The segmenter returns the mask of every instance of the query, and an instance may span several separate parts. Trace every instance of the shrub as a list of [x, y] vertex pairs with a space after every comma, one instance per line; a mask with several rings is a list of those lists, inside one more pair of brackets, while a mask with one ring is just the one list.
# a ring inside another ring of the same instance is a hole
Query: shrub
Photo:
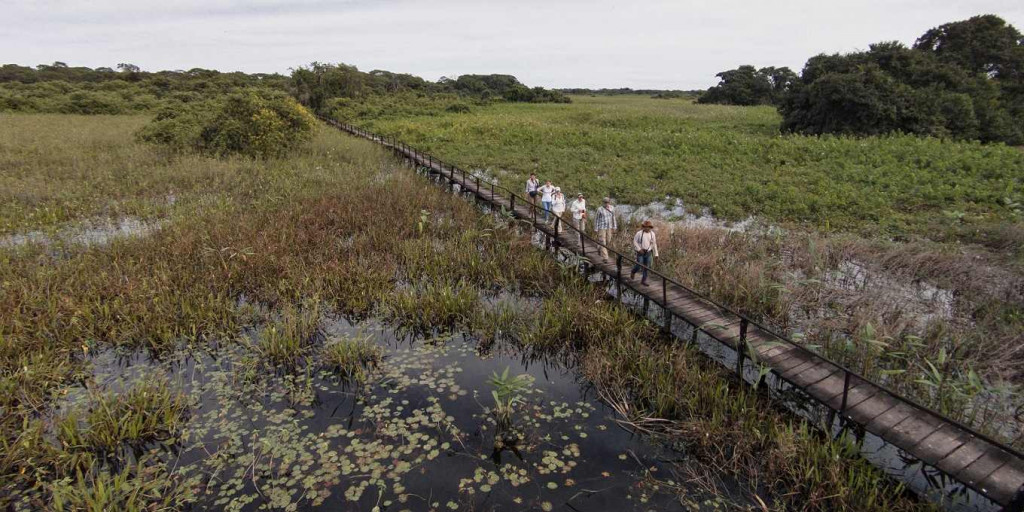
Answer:
[[457, 103], [452, 103], [446, 107], [445, 111], [451, 113], [467, 113], [471, 111], [470, 106], [464, 103], [459, 102]]
[[283, 95], [274, 95], [249, 92], [229, 95], [222, 101], [184, 103], [163, 109], [151, 123], [143, 128], [138, 135], [141, 140], [166, 145], [179, 150], [190, 149], [218, 155], [237, 154], [266, 158], [285, 155], [310, 140], [315, 119], [308, 111], [291, 98]]

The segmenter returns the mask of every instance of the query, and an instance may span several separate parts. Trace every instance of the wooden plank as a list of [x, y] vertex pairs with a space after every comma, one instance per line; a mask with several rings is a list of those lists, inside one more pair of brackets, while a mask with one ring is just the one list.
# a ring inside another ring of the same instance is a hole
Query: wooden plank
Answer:
[[[868, 431], [883, 437], [892, 428], [908, 418], [918, 413], [917, 409], [900, 401], [892, 400], [897, 404], [876, 417], [864, 426]], [[876, 400], [877, 398], [871, 400]]]
[[869, 422], [886, 412], [895, 407], [899, 402], [893, 398], [889, 397], [887, 393], [881, 392], [876, 393], [876, 394], [852, 407], [847, 408], [846, 416], [858, 423], [866, 427]]
[[973, 436], [953, 425], [946, 423], [939, 429], [933, 432], [911, 447], [909, 451], [924, 462], [933, 466], [972, 438]]
[[773, 363], [773, 367], [779, 375], [788, 378], [787, 374], [803, 365], [812, 363], [815, 360], [810, 355], [802, 351], [794, 350], [787, 353], [786, 358], [779, 358]]
[[957, 479], [969, 485], [979, 487], [981, 491], [987, 494], [992, 490], [983, 488], [980, 484], [982, 482], [994, 472], [1008, 463], [1011, 459], [1010, 455], [1001, 450], [988, 448], [990, 449], [984, 451], [983, 455], [966, 467], [961, 471], [954, 475]]
[[824, 379], [838, 371], [838, 368], [826, 361], [818, 361], [816, 364], [792, 376], [790, 381], [799, 386], [806, 389], [807, 387]]
[[1011, 461], [998, 470], [992, 473], [980, 482], [979, 486], [984, 489], [988, 489], [992, 498], [1001, 504], [1006, 505], [1014, 498], [1016, 490], [1024, 486], [1024, 461], [1014, 457]]
[[838, 395], [841, 396], [843, 391], [844, 377], [843, 371], [839, 367], [834, 367], [834, 371], [825, 378], [807, 387], [806, 392], [820, 401], [827, 404], [829, 400]]
[[[943, 422], [938, 420], [935, 416], [919, 409], [915, 408], [914, 413], [908, 418], [893, 427], [887, 432], [883, 434], [882, 438], [891, 443], [902, 448], [916, 457], [922, 459], [927, 455], [923, 451], [919, 454], [915, 449], [921, 441], [942, 428]], [[929, 458], [936, 458], [929, 453]]]
[[948, 474], [954, 476], [982, 456], [983, 456], [988, 446], [975, 437], [973, 437], [938, 462], [935, 467]]
[[818, 363], [820, 360], [809, 354], [803, 353], [794, 354], [792, 358], [780, 364], [778, 371], [779, 374], [792, 382], [792, 377]]

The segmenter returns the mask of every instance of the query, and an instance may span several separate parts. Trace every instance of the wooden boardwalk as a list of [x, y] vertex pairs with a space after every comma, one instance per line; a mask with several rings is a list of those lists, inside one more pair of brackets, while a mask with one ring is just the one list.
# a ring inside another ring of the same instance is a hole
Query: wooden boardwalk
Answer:
[[[680, 319], [734, 350], [767, 366], [781, 379], [802, 390], [846, 420], [855, 424], [1003, 506], [1006, 512], [1024, 510], [1024, 457], [1019, 453], [968, 428], [899, 396], [784, 338], [780, 337], [673, 281], [652, 271], [646, 285], [628, 275], [634, 261], [619, 257], [609, 248], [609, 259], [603, 260], [597, 243], [567, 225], [556, 234], [553, 227], [536, 220], [536, 208], [517, 195], [458, 169], [443, 164], [404, 145], [347, 125], [327, 120], [334, 127], [379, 143], [437, 174], [496, 208], [502, 208], [531, 224], [560, 246], [588, 259], [591, 265], [617, 281], [620, 292], [625, 286], [671, 313], [664, 318], [666, 328], [671, 330], [671, 323]], [[740, 357], [738, 368], [742, 367], [744, 357]]]

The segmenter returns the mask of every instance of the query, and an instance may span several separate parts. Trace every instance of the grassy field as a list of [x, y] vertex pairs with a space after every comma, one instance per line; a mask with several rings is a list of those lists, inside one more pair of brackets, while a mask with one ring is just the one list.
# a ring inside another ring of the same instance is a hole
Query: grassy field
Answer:
[[[144, 236], [115, 238], [104, 244], [53, 243], [0, 246], [0, 507], [21, 510], [169, 510], [196, 504], [239, 507], [251, 502], [270, 509], [317, 503], [332, 494], [406, 503], [400, 475], [413, 466], [386, 451], [369, 476], [367, 447], [331, 432], [281, 437], [312, 408], [311, 373], [338, 370], [359, 389], [385, 379], [373, 366], [380, 353], [360, 344], [325, 345], [320, 333], [325, 315], [375, 318], [414, 332], [461, 332], [483, 345], [497, 342], [570, 361], [635, 420], [669, 418], [655, 430], [685, 448], [712, 482], [727, 474], [739, 478], [745, 494], [762, 496], [770, 509], [930, 510], [854, 455], [847, 441], [824, 439], [690, 350], [659, 338], [657, 329], [602, 298], [601, 292], [532, 247], [516, 226], [497, 220], [420, 179], [381, 150], [331, 130], [319, 129], [311, 146], [294, 157], [263, 161], [170, 154], [135, 142], [132, 135], [143, 119], [7, 115], [0, 124], [0, 186], [6, 195], [1, 219], [8, 233], [35, 229], [68, 230], [97, 216], [135, 216], [159, 226]], [[265, 428], [209, 410], [181, 384], [185, 376], [171, 372], [164, 379], [143, 367], [142, 378], [112, 386], [94, 381], [94, 366], [114, 349], [118, 355], [146, 354], [172, 362], [186, 354], [211, 354], [227, 362], [217, 389], [236, 402], [261, 404], [270, 395], [295, 400]], [[493, 298], [503, 292], [530, 299], [540, 307], [510, 309]], [[343, 478], [319, 465], [340, 460], [357, 464], [356, 474]], [[203, 435], [229, 424], [223, 444], [203, 444]], [[209, 454], [198, 466], [176, 458], [184, 452]], [[390, 429], [360, 433], [380, 437], [368, 446], [378, 446]], [[378, 398], [361, 396], [369, 408]]]
[[893, 237], [923, 236], [938, 239], [961, 238], [1003, 244], [1007, 234], [997, 227], [1006, 222], [1019, 222], [1024, 195], [1024, 153], [1016, 148], [901, 136], [864, 138], [779, 136], [779, 115], [770, 107], [737, 107], [695, 104], [688, 100], [663, 100], [637, 96], [575, 97], [569, 105], [498, 105], [461, 114], [382, 119], [363, 123], [369, 128], [398, 138], [466, 168], [483, 168], [508, 172], [506, 180], [517, 185], [532, 171], [574, 193], [579, 189], [595, 199], [609, 194], [621, 203], [644, 204], [670, 196], [682, 199], [692, 213], [706, 207], [720, 219], [740, 220], [755, 214], [773, 223], [807, 225], [826, 231], [838, 230]]

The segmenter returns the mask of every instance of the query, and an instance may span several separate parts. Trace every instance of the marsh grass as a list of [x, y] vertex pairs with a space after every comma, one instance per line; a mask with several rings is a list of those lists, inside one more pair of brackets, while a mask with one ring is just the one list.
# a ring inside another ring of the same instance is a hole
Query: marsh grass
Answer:
[[167, 382], [147, 381], [135, 385], [125, 393], [108, 393], [90, 397], [87, 413], [73, 412], [62, 418], [58, 425], [57, 437], [67, 451], [83, 450], [95, 451], [107, 458], [115, 460], [126, 460], [125, 449], [130, 448], [137, 452], [147, 444], [156, 441], [172, 441], [188, 419], [191, 405], [186, 395], [173, 389]]
[[[158, 233], [101, 246], [72, 248], [57, 256], [38, 246], [0, 250], [0, 335], [0, 389], [12, 391], [3, 396], [0, 506], [24, 509], [55, 507], [159, 508], [185, 503], [184, 489], [160, 477], [168, 461], [138, 458], [119, 447], [172, 439], [188, 408], [168, 387], [97, 393], [94, 408], [71, 412], [56, 431], [48, 419], [58, 398], [89, 368], [91, 354], [110, 346], [165, 355], [186, 347], [218, 346], [251, 351], [231, 375], [240, 397], [257, 388], [267, 362], [289, 362], [298, 357], [359, 359], [363, 349], [345, 348], [332, 356], [313, 349], [320, 340], [315, 328], [323, 315], [379, 315], [415, 330], [463, 330], [482, 339], [500, 336], [526, 348], [570, 356], [594, 385], [628, 404], [631, 419], [650, 418], [660, 433], [690, 445], [695, 457], [721, 471], [768, 483], [781, 508], [891, 510], [924, 509], [878, 471], [801, 427], [802, 422], [777, 410], [769, 400], [737, 384], [695, 351], [660, 339], [656, 328], [603, 297], [603, 292], [533, 248], [517, 226], [493, 221], [466, 202], [428, 184], [369, 144], [319, 129], [308, 153], [283, 160], [198, 159], [224, 177], [193, 197]], [[54, 201], [86, 191], [99, 196], [105, 182], [89, 183], [89, 172], [104, 173], [99, 156], [78, 169], [71, 165], [80, 146], [71, 144], [39, 158], [63, 162], [55, 168], [79, 174], [83, 185], [57, 180], [47, 193]], [[316, 395], [308, 364], [288, 374], [287, 401], [306, 404]], [[104, 123], [116, 121], [99, 118], [93, 140], [84, 120], [72, 120], [67, 128], [97, 155], [104, 154], [97, 140], [118, 140]], [[515, 307], [490, 299], [497, 285], [528, 297], [536, 307]], [[58, 132], [59, 118], [21, 118], [16, 123], [45, 123]], [[133, 147], [144, 161], [165, 166], [164, 157]], [[30, 225], [35, 217], [17, 214], [10, 225]], [[16, 152], [23, 158], [33, 141], [21, 138]], [[2, 125], [4, 141], [19, 138]], [[93, 211], [68, 211], [67, 215], [90, 216]], [[114, 196], [128, 186], [109, 185]], [[825, 476], [806, 479], [811, 468]], [[245, 334], [262, 332], [255, 344]], [[144, 176], [146, 166], [131, 171]]]
[[362, 338], [345, 337], [335, 340], [325, 345], [322, 350], [322, 360], [324, 365], [341, 376], [356, 383], [362, 383], [367, 379], [369, 370], [378, 364], [383, 355], [383, 350], [370, 341], [370, 336]]
[[285, 304], [280, 312], [280, 318], [266, 326], [260, 334], [257, 346], [260, 354], [272, 363], [284, 365], [293, 364], [305, 355], [312, 343], [314, 338], [320, 331], [321, 312], [318, 301], [306, 301], [302, 308], [297, 308], [289, 304]]
[[91, 512], [110, 511], [141, 512], [159, 510], [174, 510], [180, 508], [181, 504], [191, 498], [183, 488], [179, 487], [163, 466], [151, 464], [140, 460], [136, 465], [124, 469], [116, 473], [108, 470], [88, 471], [77, 470], [73, 478], [65, 478], [54, 483], [52, 490], [52, 508], [58, 512], [71, 511], [87, 511]]

